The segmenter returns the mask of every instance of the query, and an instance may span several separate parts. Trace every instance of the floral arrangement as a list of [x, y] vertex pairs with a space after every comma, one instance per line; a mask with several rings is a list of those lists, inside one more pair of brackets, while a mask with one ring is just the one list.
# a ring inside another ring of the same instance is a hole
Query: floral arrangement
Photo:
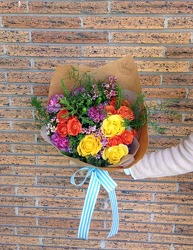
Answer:
[[[72, 68], [68, 78], [76, 78], [77, 85], [71, 93], [67, 89], [62, 79], [63, 94], [54, 94], [50, 99], [46, 108], [42, 112], [42, 107], [38, 102], [37, 98], [32, 99], [32, 105], [36, 107], [36, 111], [41, 112], [41, 117], [44, 117], [43, 122], [46, 126], [46, 133], [50, 138], [52, 144], [63, 154], [70, 157], [76, 158], [83, 162], [91, 164], [97, 167], [105, 167], [111, 165], [118, 165], [122, 159], [130, 153], [130, 149], [134, 140], [138, 135], [136, 131], [146, 123], [146, 110], [142, 108], [143, 96], [139, 95], [133, 103], [123, 97], [123, 90], [118, 83], [118, 79], [114, 76], [110, 76], [102, 81], [97, 81], [91, 76], [85, 73], [84, 76], [79, 77], [79, 73], [76, 68]], [[39, 104], [39, 110], [37, 107]]]

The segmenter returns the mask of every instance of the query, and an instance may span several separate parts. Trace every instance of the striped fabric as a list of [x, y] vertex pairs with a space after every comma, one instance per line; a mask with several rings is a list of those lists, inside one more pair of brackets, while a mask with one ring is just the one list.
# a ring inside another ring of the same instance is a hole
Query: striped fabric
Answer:
[[[115, 189], [117, 185], [114, 181], [109, 175], [108, 172], [100, 169], [88, 167], [83, 167], [74, 173], [71, 178], [71, 182], [73, 185], [80, 186], [85, 182], [87, 178], [91, 175], [91, 177], [84, 204], [80, 221], [78, 233], [78, 238], [83, 239], [88, 239], [88, 235], [93, 212], [100, 188], [101, 184], [106, 190], [108, 192], [111, 204], [112, 212], [112, 223], [111, 230], [108, 236], [109, 237], [113, 236], [113, 235], [117, 234], [118, 230], [119, 222], [118, 208], [116, 196]], [[84, 179], [81, 183], [77, 184], [76, 185], [75, 179], [77, 172], [87, 171], [87, 173]]]

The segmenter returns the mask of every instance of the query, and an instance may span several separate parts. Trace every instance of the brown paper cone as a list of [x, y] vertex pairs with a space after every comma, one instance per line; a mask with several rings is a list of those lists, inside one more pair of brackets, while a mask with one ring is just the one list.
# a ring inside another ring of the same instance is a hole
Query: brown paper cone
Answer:
[[[112, 75], [118, 77], [118, 83], [123, 89], [132, 91], [138, 94], [141, 93], [141, 86], [137, 69], [133, 60], [131, 56], [127, 56], [100, 67], [96, 69], [88, 67], [79, 66], [75, 66], [80, 72], [80, 74], [86, 72], [90, 74], [97, 80], [101, 80], [108, 79], [108, 77]], [[67, 79], [67, 77], [72, 65], [64, 65], [62, 66], [58, 66], [55, 71], [51, 80], [48, 99], [55, 94], [61, 94], [63, 93], [61, 81], [63, 79], [66, 86], [69, 91], [72, 91], [78, 84], [74, 81]], [[138, 130], [138, 139], [140, 146], [137, 152], [134, 157], [134, 161], [128, 161], [128, 166], [125, 168], [128, 168], [139, 161], [144, 155], [147, 149], [148, 145], [148, 138], [147, 125], [144, 126]], [[111, 166], [107, 167], [103, 167], [102, 170], [113, 171], [123, 169], [123, 166]], [[81, 162], [77, 159], [65, 156], [63, 156], [68, 158], [72, 161], [79, 165], [76, 166], [88, 166], [88, 163]]]

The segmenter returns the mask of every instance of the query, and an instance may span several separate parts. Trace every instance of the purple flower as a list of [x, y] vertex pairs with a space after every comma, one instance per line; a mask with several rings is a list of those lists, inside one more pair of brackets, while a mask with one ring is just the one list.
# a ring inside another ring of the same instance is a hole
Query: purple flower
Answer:
[[88, 115], [93, 121], [99, 123], [97, 122], [103, 121], [106, 117], [106, 113], [104, 111], [104, 105], [102, 104], [99, 105], [95, 107], [90, 107], [92, 108], [88, 109]]
[[76, 88], [75, 88], [71, 94], [72, 96], [76, 96], [81, 93], [85, 92], [85, 87], [84, 86], [80, 86]]
[[56, 94], [51, 97], [48, 105], [47, 108], [48, 113], [57, 113], [62, 107], [62, 105], [60, 103], [60, 98], [64, 98], [64, 95], [61, 94], [61, 95]]
[[68, 149], [69, 139], [65, 137], [65, 138], [60, 137], [60, 135], [56, 132], [52, 135], [51, 136], [51, 140], [55, 147], [56, 147], [60, 150], [64, 151], [68, 151]]

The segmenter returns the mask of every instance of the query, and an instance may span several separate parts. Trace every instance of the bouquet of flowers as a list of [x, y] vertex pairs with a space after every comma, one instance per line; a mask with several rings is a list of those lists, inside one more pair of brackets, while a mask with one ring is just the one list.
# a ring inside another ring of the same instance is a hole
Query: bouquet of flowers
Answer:
[[[60, 83], [61, 87], [57, 84], [51, 84], [49, 95], [49, 102], [44, 113], [44, 125], [41, 130], [41, 134], [45, 140], [53, 145], [64, 155], [68, 157], [79, 166], [85, 166], [87, 165], [102, 168], [109, 171], [131, 166], [131, 164], [142, 158], [147, 148], [147, 140], [146, 113], [143, 107], [143, 96], [139, 93], [127, 89], [123, 89], [122, 85], [116, 75], [106, 74], [104, 79], [98, 79], [98, 74], [95, 72], [89, 72], [88, 68], [81, 67], [77, 68], [70, 66], [66, 66], [62, 75], [67, 74], [59, 80], [58, 72], [54, 77], [56, 76]], [[145, 133], [145, 144], [143, 142]], [[143, 147], [141, 148], [141, 141], [142, 140]]]

